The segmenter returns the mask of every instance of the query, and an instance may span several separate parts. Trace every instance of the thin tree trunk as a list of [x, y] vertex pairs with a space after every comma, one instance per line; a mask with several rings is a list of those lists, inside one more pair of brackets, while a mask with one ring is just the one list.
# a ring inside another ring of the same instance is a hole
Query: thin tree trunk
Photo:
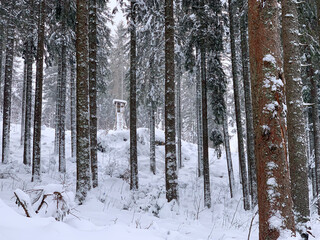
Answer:
[[76, 196], [77, 201], [81, 204], [85, 201], [87, 194], [91, 187], [91, 178], [90, 155], [90, 141], [89, 118], [89, 89], [88, 85], [89, 81], [89, 68], [88, 64], [89, 60], [88, 31], [88, 18], [89, 14], [87, 0], [77, 0], [77, 17], [76, 40], [77, 77], [77, 117], [77, 145], [76, 149], [77, 153], [77, 173]]
[[4, 89], [3, 114], [3, 124], [2, 147], [2, 163], [6, 165], [9, 161], [10, 153], [10, 131], [11, 109], [11, 103], [12, 81], [13, 65], [14, 43], [14, 28], [15, 26], [13, 22], [13, 18], [12, 14], [13, 14], [14, 3], [12, 2], [8, 11], [10, 15], [8, 19], [7, 28], [6, 56], [5, 69]]
[[131, 10], [130, 39], [130, 174], [130, 190], [138, 190], [138, 173], [137, 152], [137, 140], [136, 117], [137, 115], [136, 110], [136, 0], [131, 0]]
[[201, 89], [202, 95], [201, 93], [202, 101], [202, 128], [203, 134], [202, 132], [203, 140], [203, 165], [204, 187], [204, 203], [206, 207], [210, 208], [211, 206], [211, 201], [210, 180], [209, 159], [208, 150], [209, 152], [208, 139], [208, 133], [207, 112], [207, 101], [206, 70], [206, 54], [204, 46], [204, 42], [202, 42], [200, 50], [201, 62], [200, 60], [201, 68]]
[[196, 73], [196, 101], [197, 121], [197, 137], [198, 157], [198, 177], [201, 177], [203, 174], [203, 146], [202, 141], [203, 143], [202, 118], [202, 110], [201, 93], [201, 89], [200, 82], [201, 84], [200, 71], [200, 58], [197, 49], [197, 55], [196, 53], [197, 58]]
[[284, 104], [285, 106], [284, 83], [281, 70], [282, 66], [279, 13], [278, 0], [271, 0], [266, 2], [262, 2], [254, 0], [249, 0], [249, 34], [251, 81], [255, 139], [255, 152], [257, 167], [259, 219], [259, 240], [277, 240], [283, 230], [291, 231], [294, 235], [295, 230], [290, 187], [290, 178], [288, 162], [286, 138], [287, 138]]
[[55, 122], [55, 139], [54, 152], [55, 154], [59, 154], [59, 140], [60, 132], [59, 134], [60, 128], [60, 121], [61, 115], [60, 117], [61, 111], [61, 91], [62, 73], [62, 64], [60, 54], [58, 57], [58, 72], [57, 77], [56, 96], [56, 103]]
[[230, 29], [231, 52], [233, 84], [234, 90], [234, 100], [235, 104], [236, 124], [237, 128], [238, 146], [238, 153], [240, 166], [243, 195], [244, 210], [249, 210], [250, 208], [249, 194], [247, 174], [246, 161], [245, 156], [243, 136], [243, 131], [241, 118], [240, 95], [240, 89], [238, 75], [238, 69], [236, 57], [236, 53], [235, 30], [235, 19], [234, 21], [235, 13], [235, 2], [230, 0], [229, 1], [229, 7]]
[[300, 47], [299, 40], [299, 26], [296, 2], [293, 0], [282, 0], [282, 34], [284, 58], [284, 73], [286, 84], [287, 119], [288, 139], [289, 161], [291, 181], [291, 187], [294, 210], [298, 224], [301, 231], [305, 231], [305, 226], [302, 225], [308, 221], [309, 221], [310, 210], [309, 209], [309, 194], [306, 194], [308, 187], [308, 179], [307, 166], [308, 160], [307, 155], [306, 136], [303, 100], [302, 96], [303, 86], [301, 75]]
[[30, 15], [29, 17], [27, 42], [26, 51], [27, 76], [26, 79], [26, 102], [25, 121], [24, 146], [23, 163], [26, 165], [31, 165], [31, 136], [32, 106], [32, 75], [33, 69], [32, 71], [33, 57], [33, 47], [34, 49], [33, 40], [33, 34], [32, 36], [33, 28], [33, 10], [34, 4], [33, 0], [29, 0]]
[[177, 65], [177, 72], [176, 76], [177, 82], [177, 88], [176, 93], [177, 91], [177, 97], [176, 101], [177, 105], [176, 104], [177, 112], [177, 119], [176, 123], [177, 129], [177, 157], [178, 167], [182, 169], [183, 163], [182, 164], [181, 142], [182, 121], [181, 116], [181, 80], [182, 72], [181, 67], [181, 63], [180, 61]]
[[151, 54], [149, 62], [150, 70], [150, 169], [151, 171], [155, 176], [156, 172], [156, 162], [155, 143], [155, 104], [154, 100], [155, 88], [154, 69], [154, 56], [152, 55]]
[[97, 68], [97, 0], [90, 0], [89, 3], [89, 63], [89, 84], [90, 106], [90, 146], [91, 150], [90, 152], [91, 162], [92, 180], [93, 188], [98, 187], [98, 172], [97, 149], [97, 92], [96, 88]]
[[37, 54], [36, 77], [36, 83], [35, 98], [34, 119], [34, 123], [33, 146], [33, 154], [32, 175], [32, 182], [40, 180], [40, 176], [41, 144], [41, 129], [42, 107], [42, 98], [43, 76], [43, 68], [44, 48], [45, 26], [45, 0], [43, 0], [39, 3], [39, 7], [38, 34]]
[[244, 88], [245, 103], [246, 125], [247, 150], [248, 173], [249, 185], [249, 191], [251, 195], [251, 204], [252, 210], [257, 204], [257, 186], [256, 165], [254, 151], [254, 136], [253, 123], [252, 106], [251, 87], [251, 83], [249, 75], [249, 54], [247, 34], [248, 20], [248, 11], [247, 0], [240, 0], [240, 6], [242, 10], [241, 15], [240, 21], [241, 39], [241, 47], [242, 69], [242, 73]]
[[226, 112], [224, 112], [223, 115], [223, 125], [224, 141], [226, 156], [228, 172], [229, 181], [229, 185], [231, 198], [233, 198], [234, 194], [234, 189], [235, 183], [233, 169], [231, 154], [229, 138], [228, 127], [228, 122]]
[[[67, 57], [66, 48], [67, 48], [65, 39], [63, 39], [61, 49], [61, 76], [60, 97], [60, 112], [59, 117], [60, 115], [59, 122], [59, 135], [59, 139], [58, 143], [59, 147], [59, 172], [64, 173], [66, 172], [66, 168], [65, 149], [65, 126], [66, 104], [66, 81], [67, 67], [66, 60], [67, 62]], [[62, 30], [65, 34], [65, 23], [63, 23]]]
[[20, 144], [21, 146], [24, 145], [24, 137], [25, 119], [25, 111], [26, 93], [26, 85], [27, 67], [26, 61], [24, 58], [24, 69], [23, 82], [22, 99], [22, 104], [21, 121], [21, 131]]
[[177, 185], [178, 185], [176, 172], [177, 168], [176, 157], [175, 134], [175, 81], [174, 50], [174, 29], [173, 4], [173, 0], [165, 0], [165, 166], [166, 188], [166, 198], [169, 202], [173, 200], [177, 200], [178, 196]]
[[73, 57], [74, 56], [70, 57], [70, 80], [71, 90], [70, 88], [71, 94], [71, 118], [71, 151], [72, 157], [76, 157], [76, 97], [75, 78], [75, 62]]

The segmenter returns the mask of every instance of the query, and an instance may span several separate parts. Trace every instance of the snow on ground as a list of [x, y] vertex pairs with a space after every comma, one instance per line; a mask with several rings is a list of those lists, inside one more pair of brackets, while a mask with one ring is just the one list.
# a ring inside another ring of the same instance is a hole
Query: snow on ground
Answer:
[[[99, 131], [99, 140], [106, 151], [98, 153], [99, 169], [99, 187], [89, 193], [86, 203], [80, 206], [76, 206], [63, 222], [58, 222], [52, 218], [45, 218], [38, 216], [31, 218], [25, 217], [22, 208], [18, 208], [13, 197], [13, 193], [17, 188], [25, 190], [53, 183], [58, 184], [63, 184], [67, 191], [75, 192], [76, 165], [75, 159], [70, 157], [70, 132], [67, 132], [66, 140], [67, 174], [63, 175], [57, 172], [58, 165], [57, 156], [53, 155], [54, 129], [42, 127], [42, 183], [31, 183], [31, 168], [22, 164], [23, 149], [20, 145], [20, 125], [12, 125], [11, 142], [10, 164], [0, 166], [0, 240], [36, 240], [44, 239], [48, 240], [93, 239], [113, 239], [118, 240], [125, 239], [154, 240], [158, 239], [179, 240], [198, 240], [202, 239], [227, 240], [235, 239], [240, 240], [247, 239], [250, 224], [254, 211], [245, 212], [243, 209], [240, 186], [237, 182], [238, 192], [234, 198], [230, 199], [226, 162], [224, 154], [221, 159], [217, 159], [214, 151], [210, 148], [210, 166], [212, 209], [203, 208], [203, 188], [202, 179], [196, 176], [197, 168], [197, 145], [182, 141], [182, 155], [184, 167], [179, 170], [179, 202], [168, 204], [165, 199], [164, 146], [156, 146], [156, 153], [157, 175], [151, 174], [149, 163], [149, 130], [144, 128], [138, 129], [139, 190], [134, 193], [130, 191], [128, 182], [129, 176], [129, 130], [117, 131]], [[235, 178], [239, 179], [236, 148], [236, 137], [231, 139], [233, 163], [235, 170]], [[258, 216], [253, 221], [251, 239], [258, 239]], [[164, 133], [156, 129], [156, 141], [164, 142]]]

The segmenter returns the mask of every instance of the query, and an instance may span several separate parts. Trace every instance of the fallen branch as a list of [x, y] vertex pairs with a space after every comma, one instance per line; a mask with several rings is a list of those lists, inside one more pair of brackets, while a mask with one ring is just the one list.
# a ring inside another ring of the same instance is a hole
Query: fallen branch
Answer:
[[21, 201], [17, 193], [15, 191], [14, 194], [16, 198], [16, 204], [17, 202], [18, 206], [22, 206], [22, 207], [24, 210], [27, 217], [31, 217], [28, 210], [26, 206], [26, 203], [23, 201]]
[[255, 217], [258, 213], [258, 209], [252, 218], [250, 224], [248, 236], [248, 240], [250, 240], [251, 231], [253, 223]]

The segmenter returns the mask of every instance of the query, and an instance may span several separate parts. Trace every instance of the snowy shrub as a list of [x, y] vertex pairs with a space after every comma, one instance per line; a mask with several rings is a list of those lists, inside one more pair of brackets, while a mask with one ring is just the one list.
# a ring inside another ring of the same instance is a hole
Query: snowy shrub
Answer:
[[27, 217], [31, 217], [36, 214], [37, 214], [43, 217], [54, 217], [58, 221], [63, 221], [66, 215], [70, 214], [72, 209], [74, 205], [74, 196], [72, 192], [66, 192], [63, 185], [57, 184], [48, 184], [50, 185], [35, 188], [30, 190], [25, 191], [25, 192], [19, 189], [15, 190], [16, 203], [23, 208]]
[[120, 178], [126, 182], [129, 183], [130, 179], [130, 171], [127, 167], [123, 172], [119, 174], [119, 178]]

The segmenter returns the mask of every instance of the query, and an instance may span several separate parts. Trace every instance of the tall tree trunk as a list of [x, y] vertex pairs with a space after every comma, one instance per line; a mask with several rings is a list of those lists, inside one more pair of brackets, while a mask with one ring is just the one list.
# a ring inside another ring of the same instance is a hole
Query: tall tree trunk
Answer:
[[40, 171], [41, 149], [41, 129], [42, 107], [42, 98], [43, 76], [43, 62], [44, 54], [45, 20], [45, 0], [42, 0], [39, 4], [38, 34], [37, 53], [37, 57], [36, 62], [37, 60], [36, 71], [36, 83], [35, 98], [34, 119], [34, 123], [33, 146], [33, 154], [32, 175], [32, 181], [36, 181], [40, 180]]
[[60, 129], [61, 109], [61, 91], [62, 73], [62, 59], [59, 53], [58, 60], [58, 72], [57, 76], [56, 95], [56, 102], [55, 121], [55, 137], [54, 152], [55, 154], [59, 154], [59, 140], [60, 132], [59, 134]]
[[5, 70], [4, 88], [3, 115], [3, 124], [2, 147], [2, 163], [6, 164], [9, 162], [10, 148], [10, 131], [11, 109], [11, 103], [12, 81], [13, 65], [14, 43], [14, 30], [15, 26], [13, 20], [14, 2], [12, 2], [8, 11], [10, 15], [8, 18], [7, 29], [6, 55]]
[[228, 127], [228, 122], [226, 113], [226, 109], [223, 114], [223, 120], [222, 118], [223, 124], [224, 141], [226, 156], [227, 163], [229, 182], [229, 186], [231, 198], [234, 196], [235, 183], [233, 169], [231, 154], [229, 138]]
[[207, 101], [206, 68], [206, 52], [204, 46], [204, 42], [201, 43], [200, 51], [201, 61], [200, 59], [201, 71], [201, 89], [202, 95], [201, 93], [202, 117], [202, 122], [203, 150], [203, 166], [204, 188], [204, 203], [206, 207], [210, 208], [211, 206], [211, 201], [210, 180], [209, 160], [208, 147], [208, 133], [207, 112]]
[[[0, 22], [0, 112], [2, 112], [2, 83], [3, 85], [2, 78], [3, 67], [4, 45], [5, 40], [4, 37], [4, 27], [3, 23]], [[0, 21], [2, 20], [0, 17]]]
[[[310, 213], [309, 206], [309, 200], [308, 187], [308, 179], [307, 166], [308, 160], [307, 155], [306, 136], [303, 101], [302, 94], [303, 85], [301, 77], [301, 69], [299, 35], [299, 26], [296, 2], [293, 0], [282, 0], [282, 34], [284, 58], [284, 75], [286, 82], [287, 119], [288, 141], [289, 159], [290, 165], [291, 187], [294, 210], [297, 222], [302, 225], [308, 221]], [[305, 226], [299, 226], [301, 231], [305, 231]]]
[[89, 60], [88, 31], [88, 16], [89, 14], [87, 0], [77, 0], [77, 17], [76, 40], [77, 77], [77, 93], [76, 91], [77, 99], [77, 114], [76, 118], [77, 124], [77, 144], [76, 148], [77, 154], [77, 173], [76, 196], [77, 200], [81, 205], [83, 203], [91, 186], [91, 178], [90, 155], [90, 145], [89, 114], [89, 89], [88, 85], [89, 81], [89, 68], [88, 64]]
[[174, 51], [174, 31], [173, 4], [173, 0], [165, 0], [165, 166], [166, 188], [166, 198], [169, 202], [173, 200], [177, 200], [178, 197], [177, 184], [178, 186], [177, 177], [176, 149], [175, 142], [175, 82]]
[[21, 146], [24, 145], [24, 137], [25, 119], [25, 111], [26, 93], [26, 85], [27, 67], [26, 61], [24, 58], [24, 67], [23, 82], [22, 99], [22, 104], [21, 121], [21, 129], [20, 144]]
[[244, 88], [245, 103], [246, 125], [247, 150], [248, 173], [249, 185], [249, 191], [251, 195], [251, 204], [252, 210], [257, 204], [257, 186], [256, 165], [254, 151], [254, 136], [253, 123], [252, 106], [251, 87], [251, 83], [249, 75], [249, 54], [247, 34], [248, 20], [248, 11], [247, 0], [240, 0], [240, 6], [242, 10], [241, 15], [240, 21], [241, 39], [241, 47], [242, 69], [242, 73]]
[[[313, 75], [311, 78], [311, 96], [313, 103], [312, 110], [312, 114], [314, 130], [314, 144], [315, 158], [316, 172], [317, 194], [318, 201], [317, 203], [318, 211], [318, 215], [320, 215], [320, 197], [319, 199], [320, 193], [320, 125], [319, 121], [318, 94], [318, 87], [316, 79], [315, 80]], [[316, 0], [317, 8], [317, 14], [318, 24], [317, 28], [318, 36], [318, 41], [320, 44], [320, 0]]]
[[74, 58], [72, 55], [70, 58], [70, 82], [71, 88], [70, 86], [71, 96], [71, 105], [70, 109], [71, 115], [71, 155], [72, 157], [76, 157], [76, 97], [75, 78], [75, 63]]
[[137, 152], [137, 134], [136, 115], [137, 117], [136, 108], [136, 0], [131, 0], [131, 13], [130, 34], [130, 91], [130, 190], [138, 190], [138, 173]]
[[249, 211], [250, 207], [249, 194], [247, 174], [245, 154], [244, 147], [243, 134], [243, 130], [241, 118], [240, 95], [240, 89], [238, 75], [238, 71], [236, 51], [235, 32], [235, 19], [234, 21], [236, 7], [234, 1], [229, 0], [229, 7], [230, 29], [231, 53], [233, 82], [234, 92], [235, 111], [236, 117], [237, 134], [238, 140], [238, 153], [240, 166], [243, 195], [244, 209]]
[[150, 93], [149, 91], [150, 97], [149, 95], [150, 101], [150, 169], [151, 171], [155, 176], [156, 172], [156, 161], [155, 142], [155, 104], [154, 100], [155, 88], [155, 81], [154, 74], [155, 76], [154, 69], [154, 55], [151, 55], [150, 58], [149, 62], [150, 70]]
[[203, 174], [203, 132], [202, 127], [203, 129], [202, 120], [202, 104], [201, 99], [202, 93], [201, 88], [200, 63], [199, 51], [197, 49], [197, 55], [196, 53], [197, 58], [197, 62], [195, 72], [196, 70], [196, 101], [197, 121], [197, 139], [198, 159], [198, 177], [201, 177]]
[[65, 0], [63, 0], [62, 3], [62, 12], [63, 10], [62, 19], [62, 25], [61, 25], [63, 37], [62, 36], [61, 54], [60, 58], [61, 64], [61, 72], [60, 95], [60, 103], [59, 108], [60, 106], [59, 123], [59, 144], [58, 142], [59, 148], [59, 172], [64, 173], [66, 173], [66, 169], [65, 148], [65, 129], [66, 107], [66, 85], [67, 77], [66, 79], [67, 71], [67, 51], [66, 28], [66, 4]]
[[33, 53], [33, 47], [34, 49], [33, 40], [33, 14], [34, 2], [33, 0], [29, 0], [29, 4], [30, 12], [28, 26], [28, 32], [26, 50], [27, 77], [26, 78], [26, 102], [25, 121], [24, 146], [23, 163], [27, 165], [31, 165], [31, 136], [32, 106], [32, 75]]
[[97, 92], [96, 88], [97, 68], [97, 0], [90, 0], [89, 3], [89, 84], [90, 106], [90, 134], [91, 162], [92, 180], [93, 188], [98, 187], [98, 172], [97, 149]]
[[[316, 185], [317, 201], [318, 215], [320, 215], [320, 200], [319, 196], [320, 192], [320, 182], [319, 184], [320, 178], [320, 130], [319, 113], [318, 94], [318, 89], [317, 82], [313, 74], [310, 78], [311, 84], [311, 99], [313, 104], [312, 107], [312, 113], [313, 129], [314, 143], [315, 173]], [[313, 69], [310, 71], [314, 72]]]
[[177, 66], [177, 71], [176, 75], [177, 83], [177, 87], [176, 91], [177, 95], [176, 103], [177, 113], [177, 119], [176, 123], [177, 131], [177, 157], [178, 167], [181, 168], [182, 168], [183, 164], [182, 162], [181, 143], [182, 145], [181, 138], [182, 125], [181, 112], [181, 82], [182, 72], [181, 65], [181, 61], [178, 61]]
[[255, 153], [257, 166], [258, 186], [259, 226], [259, 239], [263, 240], [267, 239], [272, 240], [278, 239], [282, 231], [287, 230], [294, 232], [295, 230], [292, 208], [292, 201], [290, 187], [290, 177], [288, 163], [286, 137], [287, 137], [284, 107], [285, 102], [284, 85], [281, 69], [282, 69], [279, 11], [278, 0], [272, 0], [265, 2], [261, 2], [254, 0], [249, 0], [249, 32], [251, 83], [254, 121], [255, 143]]

